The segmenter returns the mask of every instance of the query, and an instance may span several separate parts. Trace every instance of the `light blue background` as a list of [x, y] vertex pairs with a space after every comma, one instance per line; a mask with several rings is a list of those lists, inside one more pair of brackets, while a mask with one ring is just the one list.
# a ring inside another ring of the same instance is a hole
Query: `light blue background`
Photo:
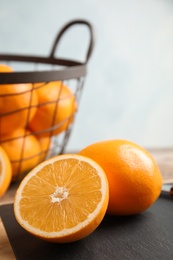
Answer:
[[[95, 26], [96, 43], [92, 57], [88, 65], [88, 75], [74, 127], [66, 150], [78, 150], [91, 143], [101, 140], [113, 138], [120, 138], [129, 139], [146, 147], [160, 147], [173, 146], [173, 30], [173, 1], [167, 0], [73, 0], [31, 0], [27, 1], [21, 0], [0, 0], [0, 52], [12, 53], [45, 55], [49, 54], [54, 38], [61, 27], [67, 22], [73, 19], [80, 18], [89, 20]], [[70, 36], [71, 42], [66, 41], [63, 50], [68, 57], [73, 47], [76, 58], [81, 56], [86, 47], [87, 37], [82, 37], [78, 42], [74, 33]]]

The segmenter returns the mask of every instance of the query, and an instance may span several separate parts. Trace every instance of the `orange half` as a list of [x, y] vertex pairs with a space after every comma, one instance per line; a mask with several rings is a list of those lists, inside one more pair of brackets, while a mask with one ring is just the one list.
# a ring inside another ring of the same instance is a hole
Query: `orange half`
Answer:
[[42, 239], [54, 242], [64, 243], [65, 242], [72, 242], [84, 238], [93, 232], [101, 222], [106, 212], [108, 203], [108, 183], [107, 178], [102, 168], [93, 160], [80, 155], [69, 154], [54, 157], [43, 162], [33, 169], [22, 181], [16, 193], [14, 205], [14, 211], [16, 219], [22, 227], [32, 234]]

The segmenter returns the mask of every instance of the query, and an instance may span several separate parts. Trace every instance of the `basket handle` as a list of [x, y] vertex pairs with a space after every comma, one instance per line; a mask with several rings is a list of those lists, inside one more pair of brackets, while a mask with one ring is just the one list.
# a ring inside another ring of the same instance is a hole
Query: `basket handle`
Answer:
[[79, 24], [81, 24], [87, 26], [89, 30], [90, 36], [90, 40], [84, 64], [86, 64], [88, 61], [92, 53], [94, 45], [94, 37], [93, 28], [92, 26], [88, 21], [84, 20], [74, 20], [68, 23], [63, 27], [62, 28], [57, 36], [55, 40], [51, 51], [50, 56], [51, 60], [53, 57], [54, 59], [55, 51], [62, 36], [67, 30], [69, 28], [74, 25]]

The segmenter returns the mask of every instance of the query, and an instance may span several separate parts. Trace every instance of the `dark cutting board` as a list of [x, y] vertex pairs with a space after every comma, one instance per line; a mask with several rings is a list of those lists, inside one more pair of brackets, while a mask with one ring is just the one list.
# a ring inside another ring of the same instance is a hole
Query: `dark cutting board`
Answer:
[[68, 244], [53, 244], [36, 238], [28, 233], [16, 222], [13, 211], [13, 204], [4, 205], [0, 206], [0, 214], [15, 255], [18, 260], [44, 260], [48, 259], [51, 260], [55, 259], [62, 260], [138, 260], [173, 260], [173, 200], [166, 197], [160, 197], [155, 203], [155, 204], [143, 213], [129, 217], [115, 217], [106, 215], [104, 219], [100, 225], [91, 235], [80, 241]]

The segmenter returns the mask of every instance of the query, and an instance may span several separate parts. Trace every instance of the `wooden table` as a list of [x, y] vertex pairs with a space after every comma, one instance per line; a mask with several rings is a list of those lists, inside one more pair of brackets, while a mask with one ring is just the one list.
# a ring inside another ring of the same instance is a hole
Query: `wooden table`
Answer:
[[[170, 182], [172, 177], [173, 179], [173, 149], [150, 149], [151, 154], [152, 154], [155, 159], [156, 160], [165, 180], [170, 180]], [[8, 260], [15, 259], [15, 257], [4, 228], [1, 219], [0, 220], [0, 259], [3, 260]], [[11, 203], [14, 201], [14, 196], [19, 183], [13, 183], [7, 192], [0, 201], [0, 205], [4, 204]]]

